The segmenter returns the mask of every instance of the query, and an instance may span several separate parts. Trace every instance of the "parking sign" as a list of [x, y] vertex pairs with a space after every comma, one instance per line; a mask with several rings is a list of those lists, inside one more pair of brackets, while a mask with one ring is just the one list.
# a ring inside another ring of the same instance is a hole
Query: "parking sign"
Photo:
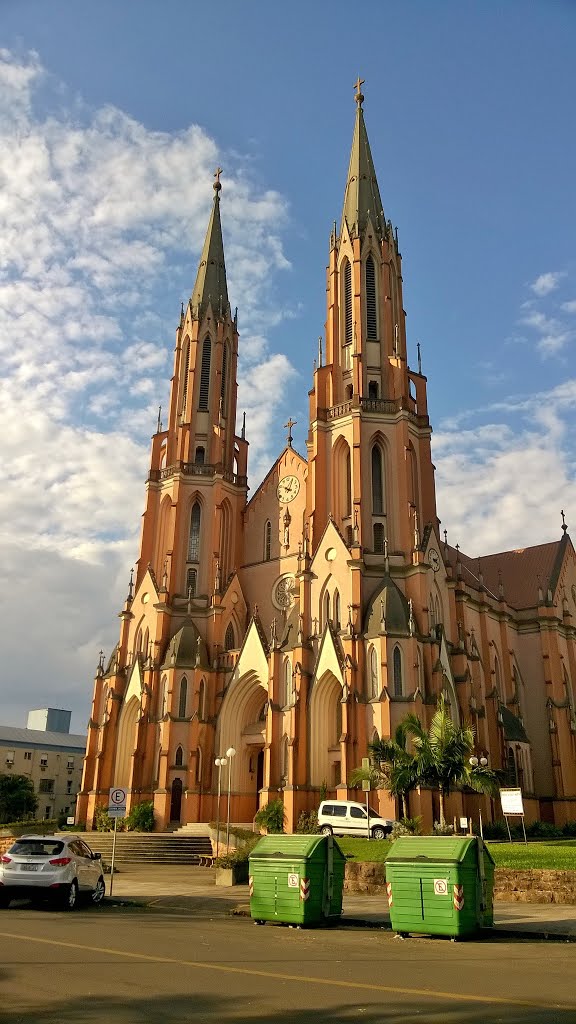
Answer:
[[111, 817], [122, 817], [126, 814], [127, 790], [120, 787], [112, 787], [109, 792], [109, 798], [108, 815]]

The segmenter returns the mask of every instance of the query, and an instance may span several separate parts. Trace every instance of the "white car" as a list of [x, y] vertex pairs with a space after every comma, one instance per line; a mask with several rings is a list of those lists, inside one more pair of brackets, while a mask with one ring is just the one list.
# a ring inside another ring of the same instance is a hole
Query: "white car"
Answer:
[[365, 805], [352, 801], [326, 800], [321, 803], [318, 812], [318, 823], [322, 834], [327, 835], [332, 834], [336, 835], [357, 836], [366, 838], [383, 839], [389, 835], [394, 824], [393, 820], [383, 818], [370, 807], [368, 816]]
[[7, 907], [13, 899], [51, 900], [63, 909], [73, 910], [82, 895], [95, 905], [102, 901], [105, 891], [101, 854], [93, 852], [80, 838], [70, 835], [48, 836], [31, 835], [19, 837], [0, 858], [0, 907]]

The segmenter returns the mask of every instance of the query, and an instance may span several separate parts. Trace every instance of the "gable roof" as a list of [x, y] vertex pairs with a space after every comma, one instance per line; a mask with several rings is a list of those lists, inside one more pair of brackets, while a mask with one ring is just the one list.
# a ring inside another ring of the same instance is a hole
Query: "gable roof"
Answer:
[[291, 446], [286, 446], [282, 452], [271, 466], [268, 472], [255, 491], [247, 503], [244, 510], [245, 511], [253, 504], [255, 500], [262, 492], [266, 487], [270, 478], [281, 462], [287, 452], [294, 454], [307, 469], [308, 462], [296, 449]]
[[549, 587], [553, 590], [559, 572], [558, 559], [562, 559], [568, 538], [563, 539], [544, 544], [491, 554], [474, 559], [448, 545], [449, 558], [454, 566], [459, 559], [462, 566], [463, 581], [474, 590], [481, 590], [478, 572], [480, 567], [483, 578], [484, 589], [498, 601], [500, 578], [503, 585], [505, 602], [513, 608], [520, 609], [538, 606], [538, 586], [546, 593]]

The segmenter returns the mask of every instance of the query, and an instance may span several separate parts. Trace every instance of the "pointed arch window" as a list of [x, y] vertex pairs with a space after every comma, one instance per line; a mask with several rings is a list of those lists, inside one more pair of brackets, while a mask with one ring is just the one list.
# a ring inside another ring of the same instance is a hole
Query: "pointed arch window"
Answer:
[[374, 515], [382, 515], [384, 511], [383, 469], [381, 448], [377, 445], [373, 445], [371, 455], [372, 483], [372, 511]]
[[204, 341], [202, 349], [201, 372], [200, 379], [199, 410], [208, 410], [210, 376], [211, 354], [211, 339], [207, 337]]
[[289, 762], [289, 739], [287, 735], [284, 735], [282, 742], [281, 771], [282, 781], [284, 785], [288, 782]]
[[227, 343], [224, 344], [222, 359], [222, 372], [220, 396], [221, 400], [221, 414], [226, 417], [227, 378], [228, 366], [228, 355], [229, 347]]
[[176, 767], [183, 767], [183, 750], [181, 746], [178, 746], [175, 755], [175, 759], [174, 763]]
[[197, 583], [197, 570], [193, 568], [189, 568], [187, 571], [186, 580], [186, 597], [193, 597], [196, 595]]
[[264, 534], [264, 560], [267, 561], [271, 559], [271, 541], [272, 531], [271, 522], [268, 520], [265, 525]]
[[371, 698], [376, 698], [379, 694], [380, 689], [379, 684], [378, 659], [378, 653], [375, 647], [373, 645], [370, 650], [369, 664], [370, 678], [370, 685], [369, 690]]
[[380, 554], [384, 553], [384, 543], [385, 537], [384, 528], [384, 524], [380, 523], [375, 523], [373, 527], [373, 547], [374, 553]]
[[351, 465], [351, 458], [350, 449], [347, 448], [345, 460], [345, 483], [346, 489], [345, 502], [346, 516], [350, 516], [352, 513], [352, 488]]
[[379, 396], [378, 391], [379, 390], [378, 385], [378, 381], [370, 380], [368, 384], [368, 398], [371, 400], [377, 400]]
[[326, 592], [324, 598], [324, 624], [327, 625], [330, 620], [330, 596], [328, 592]]
[[393, 684], [394, 696], [403, 696], [403, 683], [402, 660], [401, 648], [396, 644], [393, 654]]
[[189, 374], [190, 352], [190, 342], [186, 341], [183, 364], [182, 389], [182, 414], [184, 416], [186, 409]]
[[292, 666], [289, 658], [286, 658], [283, 666], [283, 681], [282, 706], [285, 707], [291, 703], [292, 693]]
[[343, 281], [343, 297], [344, 319], [344, 344], [351, 344], [353, 340], [353, 319], [352, 296], [352, 270], [350, 262], [346, 259], [343, 263], [342, 271]]
[[367, 340], [377, 340], [378, 336], [377, 325], [376, 284], [375, 264], [372, 255], [368, 255], [365, 266], [366, 304], [366, 314]]
[[205, 462], [205, 450], [204, 446], [197, 446], [195, 452], [195, 464], [199, 465], [203, 465]]
[[333, 619], [335, 628], [338, 630], [341, 628], [341, 604], [339, 591], [335, 589], [333, 600]]
[[188, 685], [186, 677], [183, 677], [180, 684], [179, 696], [178, 715], [179, 718], [186, 718], [187, 704]]
[[196, 770], [195, 779], [196, 783], [200, 783], [202, 779], [202, 773], [203, 759], [202, 748], [198, 746], [196, 754]]
[[500, 666], [498, 656], [495, 656], [494, 663], [494, 683], [497, 693], [499, 700], [502, 701], [503, 699], [502, 684], [502, 680]]
[[188, 550], [188, 561], [195, 562], [199, 561], [200, 532], [201, 516], [201, 510], [199, 502], [195, 502], [191, 511], [190, 528]]
[[199, 689], [198, 704], [198, 717], [200, 721], [205, 721], [206, 685], [203, 678], [200, 683]]
[[168, 680], [166, 676], [164, 676], [161, 683], [160, 704], [160, 717], [164, 718], [167, 712], [168, 698]]
[[235, 640], [234, 629], [232, 623], [230, 622], [227, 627], [225, 635], [225, 650], [228, 651], [235, 649]]

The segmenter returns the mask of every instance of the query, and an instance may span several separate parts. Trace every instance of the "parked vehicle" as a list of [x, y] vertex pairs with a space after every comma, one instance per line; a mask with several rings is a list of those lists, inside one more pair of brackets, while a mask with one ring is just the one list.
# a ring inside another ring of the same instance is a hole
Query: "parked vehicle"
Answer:
[[383, 818], [370, 807], [368, 815], [364, 804], [351, 801], [327, 800], [321, 803], [318, 812], [318, 823], [322, 834], [347, 835], [365, 837], [369, 835], [375, 839], [384, 839], [389, 835], [394, 824], [393, 820]]
[[53, 900], [61, 909], [73, 910], [81, 896], [96, 905], [101, 902], [105, 894], [101, 854], [93, 852], [82, 840], [72, 834], [68, 836], [21, 836], [0, 858], [0, 907], [7, 907], [12, 899]]

